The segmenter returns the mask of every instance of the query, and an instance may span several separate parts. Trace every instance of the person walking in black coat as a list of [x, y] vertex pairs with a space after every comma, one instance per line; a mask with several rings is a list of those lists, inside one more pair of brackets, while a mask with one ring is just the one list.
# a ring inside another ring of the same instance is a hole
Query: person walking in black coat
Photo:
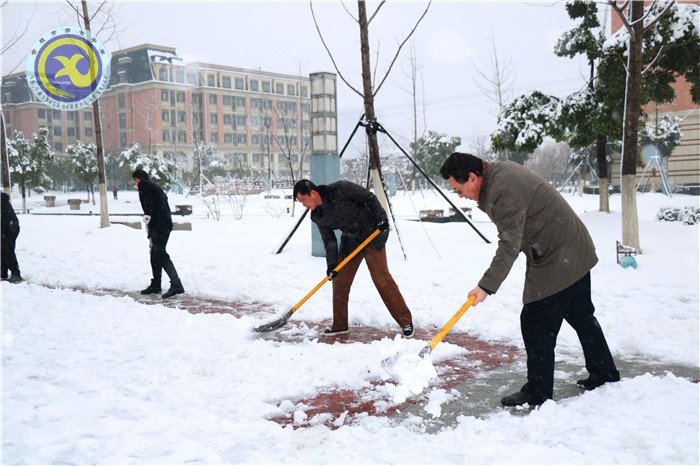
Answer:
[[[333, 284], [333, 326], [324, 331], [324, 335], [331, 336], [348, 333], [348, 302], [350, 289], [357, 271], [364, 258], [374, 284], [392, 316], [402, 329], [402, 334], [408, 338], [412, 337], [414, 332], [411, 313], [388, 269], [385, 247], [389, 232], [389, 227], [387, 214], [374, 194], [357, 184], [342, 180], [328, 185], [317, 185], [304, 178], [296, 183], [293, 190], [293, 197], [311, 211], [311, 220], [318, 226], [325, 248], [328, 275]], [[383, 231], [336, 274], [335, 267], [378, 228]], [[341, 231], [340, 248], [334, 232], [336, 229]]]
[[[15, 251], [16, 240], [20, 231], [19, 221], [10, 202], [10, 198], [8, 194], [3, 192], [1, 195], [1, 247], [1, 280], [7, 280], [12, 283], [17, 283], [23, 280], [21, 276]], [[12, 273], [8, 280], [8, 271]]]
[[140, 200], [144, 214], [144, 220], [150, 241], [150, 259], [153, 277], [149, 286], [140, 292], [143, 294], [157, 294], [162, 292], [161, 284], [162, 270], [166, 272], [170, 280], [170, 289], [161, 296], [165, 299], [185, 292], [174, 265], [169, 255], [166, 251], [166, 246], [173, 226], [167, 196], [164, 191], [150, 180], [148, 175], [143, 169], [138, 169], [133, 172], [132, 176], [138, 188]]

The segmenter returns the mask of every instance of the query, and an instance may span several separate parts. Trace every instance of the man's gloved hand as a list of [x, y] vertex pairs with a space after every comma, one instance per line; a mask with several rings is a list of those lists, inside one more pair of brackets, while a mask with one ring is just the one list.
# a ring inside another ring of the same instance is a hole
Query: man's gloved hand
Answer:
[[144, 224], [148, 225], [151, 219], [151, 216], [149, 215], [143, 215], [143, 220]]
[[327, 267], [327, 275], [329, 279], [329, 281], [332, 281], [337, 275], [339, 273], [334, 271], [334, 270], [337, 266], [337, 264], [332, 264]]
[[381, 220], [376, 226], [380, 231], [384, 231], [390, 228], [388, 227], [390, 226], [388, 220]]

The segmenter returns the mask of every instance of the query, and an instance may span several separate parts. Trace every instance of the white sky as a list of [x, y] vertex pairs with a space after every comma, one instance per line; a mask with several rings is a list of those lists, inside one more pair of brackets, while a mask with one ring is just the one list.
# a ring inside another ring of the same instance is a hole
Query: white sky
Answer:
[[[422, 74], [426, 106], [425, 120], [429, 129], [463, 138], [462, 149], [469, 149], [471, 137], [486, 136], [495, 129], [495, 107], [474, 83], [477, 68], [487, 72], [492, 51], [491, 40], [493, 36], [501, 59], [510, 60], [515, 94], [536, 88], [560, 96], [584, 86], [588, 71], [585, 62], [556, 57], [552, 51], [557, 38], [575, 25], [566, 14], [563, 1], [535, 2], [443, 2], [434, 2], [413, 36]], [[119, 2], [116, 17], [123, 32], [105, 43], [110, 51], [146, 43], [175, 47], [186, 62], [197, 61], [293, 74], [335, 70], [319, 39], [307, 1], [249, 2]], [[64, 2], [31, 2], [12, 0], [2, 9], [2, 37], [4, 45], [30, 24], [21, 40], [2, 56], [2, 74], [23, 69], [23, 60], [34, 41], [53, 26], [75, 24]], [[352, 17], [357, 17], [357, 2], [347, 0], [343, 3], [337, 1], [313, 2], [321, 29], [341, 71], [356, 88], [360, 89], [359, 27]], [[428, 2], [387, 2], [370, 25], [372, 69], [378, 65], [377, 80], [384, 75], [398, 45], [412, 28]], [[407, 150], [412, 131], [412, 110], [408, 90], [408, 47], [407, 43], [376, 100], [376, 109], [379, 120]], [[338, 79], [339, 143], [341, 147], [363, 111], [361, 99]], [[373, 13], [378, 2], [367, 4], [368, 17]]]

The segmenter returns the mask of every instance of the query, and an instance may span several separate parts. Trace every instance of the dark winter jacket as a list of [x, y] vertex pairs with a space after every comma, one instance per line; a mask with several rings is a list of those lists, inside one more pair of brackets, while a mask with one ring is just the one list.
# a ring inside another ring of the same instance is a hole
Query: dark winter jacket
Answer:
[[19, 235], [20, 229], [19, 222], [14, 210], [10, 202], [10, 196], [6, 193], [1, 193], [1, 234], [2, 238], [15, 239]]
[[160, 232], [170, 232], [172, 229], [172, 221], [170, 208], [168, 202], [167, 196], [161, 188], [149, 180], [140, 180], [138, 185], [139, 197], [144, 214], [151, 216], [148, 226], [149, 232], [153, 231]]
[[[387, 215], [376, 196], [368, 190], [352, 182], [342, 180], [328, 185], [321, 185], [317, 187], [323, 203], [311, 212], [311, 220], [318, 226], [325, 248], [327, 265], [334, 265], [348, 255], [372, 233], [376, 230], [379, 221], [387, 221]], [[387, 229], [380, 234], [367, 246], [377, 250], [382, 249], [387, 241], [389, 230]], [[340, 256], [337, 242], [334, 230], [341, 230], [340, 247]]]
[[490, 266], [478, 284], [482, 288], [495, 293], [508, 274], [518, 255], [522, 251], [527, 259], [523, 300], [525, 304], [545, 298], [565, 289], [583, 277], [598, 261], [594, 245], [584, 224], [557, 190], [533, 171], [513, 162], [495, 162], [490, 164], [479, 196], [478, 207], [485, 212], [497, 227], [499, 240], [496, 252]]

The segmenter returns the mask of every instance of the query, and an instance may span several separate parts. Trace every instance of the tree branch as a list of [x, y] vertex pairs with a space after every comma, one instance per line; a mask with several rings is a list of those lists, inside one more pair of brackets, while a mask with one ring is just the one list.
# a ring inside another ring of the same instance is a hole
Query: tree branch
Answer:
[[430, 0], [427, 5], [425, 10], [420, 17], [411, 31], [408, 35], [400, 45], [393, 59], [390, 64], [388, 69], [384, 77], [376, 88], [373, 92], [373, 96], [376, 96], [383, 84], [386, 80], [391, 70], [399, 55], [401, 50], [404, 45], [409, 39], [415, 31], [420, 23], [427, 13], [432, 2], [432, 0]]
[[323, 37], [316, 19], [313, 7], [313, 1], [309, 0], [310, 7], [314, 23], [322, 43], [329, 56], [336, 71], [341, 79], [350, 89], [356, 93], [361, 97], [364, 98], [364, 94], [351, 85], [342, 74], [337, 65], [332, 54], [329, 49]]
[[382, 0], [380, 4], [377, 7], [377, 8], [373, 14], [372, 14], [367, 23], [369, 27], [373, 19], [379, 11], [382, 6], [386, 3], [386, 0]]
[[341, 0], [341, 4], [350, 17], [356, 22], [359, 23], [359, 20], [352, 15], [352, 14], [345, 5], [344, 1]]
[[625, 27], [629, 32], [632, 37], [632, 26], [627, 19], [625, 15], [623, 10], [628, 6], [629, 1], [624, 2], [621, 7], [618, 6], [616, 0], [608, 0], [608, 4], [611, 5], [612, 9], [617, 12], [618, 15], [622, 21]]
[[[662, 12], [655, 18], [648, 23], [643, 29], [644, 33], [645, 32], [650, 29], [669, 11], [671, 7], [675, 5], [676, 1], [672, 0], [666, 6]], [[651, 12], [651, 8], [649, 8], [649, 13]]]

